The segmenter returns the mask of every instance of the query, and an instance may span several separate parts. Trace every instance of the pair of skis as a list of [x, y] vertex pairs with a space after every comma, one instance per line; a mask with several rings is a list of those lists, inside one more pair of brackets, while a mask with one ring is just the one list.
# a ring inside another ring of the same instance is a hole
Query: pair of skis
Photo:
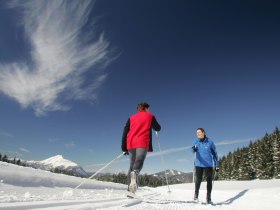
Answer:
[[144, 199], [138, 196], [134, 193], [128, 191], [127, 193], [127, 197], [129, 200], [130, 201], [121, 207], [129, 207], [142, 203], [143, 200]]
[[131, 197], [127, 196], [130, 200], [129, 202], [122, 206], [123, 207], [129, 207], [142, 203], [143, 199], [144, 198], [140, 198], [138, 195], [137, 197], [134, 193], [134, 196]]
[[137, 198], [138, 198], [140, 197], [136, 195], [136, 194], [129, 191], [127, 193], [127, 197], [132, 199]]
[[193, 203], [204, 205], [211, 205], [215, 206], [215, 205], [212, 201], [208, 202], [203, 202], [198, 200], [194, 200]]

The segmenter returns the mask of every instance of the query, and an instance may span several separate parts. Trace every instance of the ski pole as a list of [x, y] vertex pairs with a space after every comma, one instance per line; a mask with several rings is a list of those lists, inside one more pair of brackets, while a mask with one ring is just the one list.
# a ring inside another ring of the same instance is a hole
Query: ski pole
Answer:
[[214, 181], [216, 176], [216, 171], [214, 167], [214, 176], [212, 180], [212, 189], [214, 185]]
[[[195, 164], [196, 156], [196, 152], [194, 152], [194, 164], [193, 177], [193, 184], [195, 181], [195, 175], [196, 169]], [[195, 146], [196, 148], [196, 145]]]
[[214, 182], [216, 178], [217, 172], [216, 171], [216, 167], [217, 169], [214, 159], [212, 165], [213, 163], [214, 175], [214, 176], [212, 180], [212, 188], [214, 186]]
[[[162, 163], [164, 166], [165, 168], [164, 160], [161, 148], [159, 141], [158, 132], [154, 132], [156, 133], [156, 137], [159, 150], [161, 155], [161, 159]], [[168, 192], [171, 192], [168, 181], [166, 170], [165, 171], [165, 177], [168, 188]]]
[[217, 177], [217, 173], [219, 172], [216, 172], [216, 166], [214, 169], [214, 177], [212, 181], [212, 188], [214, 186], [214, 182]]
[[[97, 171], [91, 176], [87, 179], [89, 179], [93, 178], [95, 176], [110, 165], [118, 159], [124, 155], [124, 153], [121, 153], [121, 154], [108, 163]], [[76, 189], [82, 185], [85, 181], [84, 179], [84, 181], [79, 184], [79, 185], [74, 188], [75, 189]]]

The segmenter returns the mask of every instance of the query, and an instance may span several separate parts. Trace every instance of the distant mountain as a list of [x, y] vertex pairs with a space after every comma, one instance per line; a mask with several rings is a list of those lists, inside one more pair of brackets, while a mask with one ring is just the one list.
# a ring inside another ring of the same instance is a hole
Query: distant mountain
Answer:
[[193, 172], [187, 172], [187, 173], [176, 170], [168, 169], [170, 170], [163, 171], [153, 174], [152, 175], [161, 179], [165, 179], [165, 172], [170, 183], [191, 183], [193, 180]]
[[32, 167], [38, 169], [50, 171], [55, 172], [59, 172], [75, 176], [84, 177], [88, 177], [88, 175], [87, 173], [82, 167], [75, 163], [69, 160], [65, 159], [64, 159], [62, 155], [57, 155], [41, 161], [22, 161], [24, 162], [26, 166]]

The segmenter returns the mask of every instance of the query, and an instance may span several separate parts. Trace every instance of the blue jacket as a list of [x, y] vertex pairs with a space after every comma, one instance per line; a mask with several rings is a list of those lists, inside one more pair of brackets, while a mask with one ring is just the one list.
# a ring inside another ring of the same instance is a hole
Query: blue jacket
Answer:
[[197, 139], [193, 142], [192, 147], [192, 148], [196, 145], [198, 149], [196, 153], [195, 163], [195, 166], [202, 167], [213, 167], [213, 160], [214, 162], [214, 167], [218, 167], [218, 156], [215, 145], [212, 140], [210, 140], [207, 136], [204, 141], [199, 140], [201, 139]]

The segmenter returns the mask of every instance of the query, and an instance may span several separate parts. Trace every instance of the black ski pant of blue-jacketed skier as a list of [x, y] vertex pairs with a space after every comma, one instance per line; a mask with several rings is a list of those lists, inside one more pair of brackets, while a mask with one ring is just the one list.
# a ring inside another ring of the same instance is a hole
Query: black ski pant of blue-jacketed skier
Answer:
[[[131, 179], [130, 175], [132, 171], [135, 171], [137, 178], [140, 172], [143, 167], [144, 161], [146, 157], [147, 153], [147, 149], [145, 148], [137, 148], [135, 149], [128, 150], [129, 155], [130, 159], [130, 165], [128, 173], [128, 186], [130, 185]], [[136, 178], [136, 182], [138, 183], [138, 181]]]
[[203, 171], [205, 171], [205, 173], [207, 184], [207, 197], [211, 198], [212, 184], [213, 168], [211, 167], [197, 167], [196, 165], [195, 170], [196, 174], [195, 187], [195, 194], [198, 198], [199, 192], [199, 191], [203, 176]]

